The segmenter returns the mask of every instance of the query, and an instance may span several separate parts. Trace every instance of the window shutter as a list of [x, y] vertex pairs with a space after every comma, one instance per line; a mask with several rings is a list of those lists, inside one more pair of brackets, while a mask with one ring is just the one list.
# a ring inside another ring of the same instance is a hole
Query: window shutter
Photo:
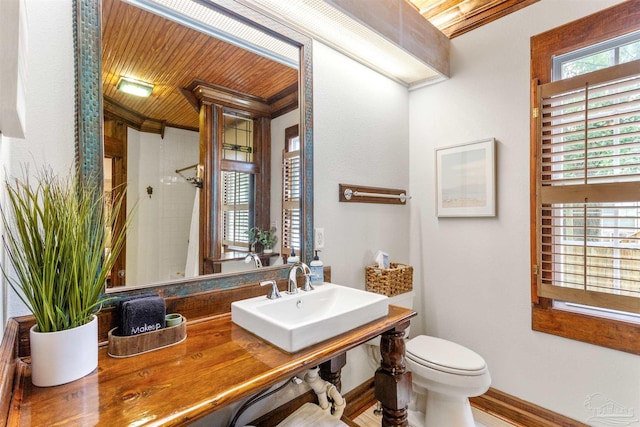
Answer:
[[538, 296], [640, 314], [640, 61], [634, 61], [576, 77], [539, 86], [537, 207], [538, 211]]
[[300, 239], [301, 233], [300, 198], [301, 200], [300, 151], [283, 152], [283, 163], [282, 167], [283, 173], [283, 199], [282, 204], [283, 208], [282, 217], [282, 248], [294, 248], [300, 252], [301, 243]]
[[249, 206], [251, 191], [251, 174], [245, 173], [226, 171], [222, 171], [222, 211], [222, 225], [223, 245], [235, 248], [248, 248], [249, 245], [247, 232], [249, 228]]

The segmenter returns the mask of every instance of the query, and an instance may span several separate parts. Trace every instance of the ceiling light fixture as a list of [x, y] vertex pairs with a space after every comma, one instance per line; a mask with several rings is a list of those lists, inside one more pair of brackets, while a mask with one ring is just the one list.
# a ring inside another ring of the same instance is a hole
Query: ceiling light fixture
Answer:
[[121, 76], [117, 84], [117, 90], [133, 95], [141, 97], [149, 97], [155, 85], [127, 77]]

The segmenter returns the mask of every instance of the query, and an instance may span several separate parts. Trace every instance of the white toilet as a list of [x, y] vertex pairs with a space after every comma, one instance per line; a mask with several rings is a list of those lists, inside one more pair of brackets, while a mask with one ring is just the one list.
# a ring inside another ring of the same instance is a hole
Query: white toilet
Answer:
[[475, 426], [468, 398], [480, 395], [487, 391], [491, 382], [489, 371], [483, 358], [476, 353], [458, 344], [439, 338], [421, 335], [409, 340], [406, 344], [406, 367], [411, 371], [414, 390], [417, 395], [426, 394], [426, 402], [423, 407], [415, 407], [420, 412], [424, 411], [424, 427], [440, 426], [461, 427], [471, 427]]
[[[491, 382], [489, 370], [483, 358], [473, 351], [458, 344], [439, 338], [421, 335], [409, 339], [406, 343], [406, 365], [412, 374], [413, 396], [409, 411], [409, 423], [411, 427], [471, 427], [475, 426], [468, 398], [480, 395], [487, 391]], [[414, 292], [410, 292], [389, 298], [390, 304], [412, 309]], [[369, 341], [369, 345], [379, 345], [379, 341]]]

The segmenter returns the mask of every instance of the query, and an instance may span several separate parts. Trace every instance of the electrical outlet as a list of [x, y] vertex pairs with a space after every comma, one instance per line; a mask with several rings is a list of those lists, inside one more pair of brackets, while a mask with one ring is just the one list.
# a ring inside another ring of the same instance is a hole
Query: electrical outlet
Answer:
[[317, 227], [313, 230], [315, 231], [314, 236], [314, 245], [315, 249], [323, 249], [324, 247], [325, 241], [324, 228], [317, 228]]

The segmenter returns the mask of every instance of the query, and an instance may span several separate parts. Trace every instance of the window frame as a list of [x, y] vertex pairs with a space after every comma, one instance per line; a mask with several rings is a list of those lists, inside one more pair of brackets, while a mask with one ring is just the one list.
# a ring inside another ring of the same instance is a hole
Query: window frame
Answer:
[[[297, 147], [294, 147], [293, 142], [297, 137], [299, 140], [299, 126], [295, 125], [285, 129], [285, 141], [282, 156], [282, 205], [281, 252], [288, 256], [291, 252], [290, 241], [297, 240], [299, 244], [293, 247], [300, 253], [301, 249], [301, 234], [302, 229], [301, 216], [301, 198], [296, 201], [288, 199], [287, 194], [292, 183], [288, 179], [288, 175], [289, 165], [292, 161], [291, 157], [298, 157], [298, 168], [300, 168], [302, 163], [301, 153], [299, 143]], [[293, 237], [295, 231], [289, 225], [290, 222], [295, 222], [292, 217], [291, 211], [295, 211], [297, 208], [298, 222], [299, 226], [297, 239]], [[301, 188], [300, 189], [299, 197], [301, 197]], [[300, 180], [303, 176], [299, 176]], [[297, 184], [301, 185], [301, 181]]]
[[537, 123], [536, 113], [538, 95], [537, 91], [538, 85], [551, 82], [552, 76], [552, 65], [553, 57], [577, 50], [640, 30], [640, 0], [630, 0], [535, 36], [531, 38], [530, 173], [530, 221], [532, 328], [534, 330], [640, 355], [640, 324], [601, 316], [562, 309], [553, 305], [553, 299], [538, 297], [537, 243], [538, 236], [537, 221], [538, 156]]
[[[220, 181], [220, 212], [218, 216], [220, 229], [220, 241], [216, 243], [220, 248], [221, 253], [236, 252], [251, 252], [247, 234], [247, 243], [229, 239], [227, 235], [226, 213], [232, 211], [247, 211], [246, 233], [255, 226], [256, 216], [256, 177], [259, 173], [260, 169], [258, 165], [260, 161], [260, 141], [261, 137], [257, 132], [258, 120], [249, 113], [241, 110], [222, 107], [222, 133], [219, 146], [221, 160]], [[249, 175], [247, 203], [240, 209], [236, 209], [237, 205], [230, 205], [225, 203], [225, 173], [242, 174]], [[238, 131], [247, 132], [247, 137], [243, 138], [247, 144], [239, 144], [237, 139]], [[230, 146], [241, 147], [239, 151], [242, 159], [238, 159], [237, 152], [231, 159], [227, 157], [236, 150]], [[236, 125], [240, 122], [246, 122], [249, 130], [241, 129]], [[234, 136], [231, 143], [228, 139], [228, 132], [232, 132]], [[234, 126], [227, 125], [227, 118], [233, 119]], [[245, 147], [249, 147], [249, 151], [242, 151]]]
[[[253, 183], [254, 193], [251, 201], [253, 213], [250, 217], [250, 227], [268, 228], [270, 223], [271, 151], [271, 116], [262, 112], [246, 109], [233, 105], [222, 105], [214, 97], [202, 97], [200, 109], [200, 157], [203, 170], [203, 181], [205, 190], [200, 199], [200, 271], [200, 275], [212, 274], [221, 272], [221, 262], [238, 258], [249, 251], [232, 251], [223, 253], [222, 226], [222, 203], [221, 199], [222, 183], [222, 171], [233, 171], [251, 173], [254, 177]], [[244, 115], [253, 121], [253, 135], [252, 162], [246, 162], [223, 159], [222, 151], [224, 114], [229, 112]]]

